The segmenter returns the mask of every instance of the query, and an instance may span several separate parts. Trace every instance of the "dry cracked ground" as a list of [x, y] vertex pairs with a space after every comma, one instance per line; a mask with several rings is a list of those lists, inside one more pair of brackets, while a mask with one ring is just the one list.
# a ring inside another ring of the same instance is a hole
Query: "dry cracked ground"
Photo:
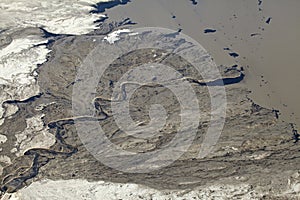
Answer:
[[156, 150], [169, 143], [176, 134], [176, 130], [180, 124], [180, 106], [173, 93], [161, 85], [142, 85], [130, 101], [132, 119], [141, 125], [149, 123], [149, 105], [161, 103], [168, 114], [165, 125], [161, 131], [152, 137], [143, 139], [127, 135], [115, 124], [110, 106], [111, 96], [114, 85], [126, 71], [145, 63], [161, 63], [171, 66], [182, 74], [192, 86], [197, 95], [201, 113], [199, 125], [192, 145], [178, 160], [162, 169], [146, 173], [131, 173], [121, 172], [104, 165], [89, 152], [82, 143], [76, 130], [72, 109], [72, 91], [77, 82], [76, 75], [80, 66], [90, 52], [110, 33], [125, 24], [104, 24], [96, 31], [78, 36], [66, 35], [52, 35], [41, 29], [33, 28], [11, 33], [2, 38], [0, 48], [4, 48], [10, 44], [13, 38], [25, 31], [37, 38], [46, 38], [52, 42], [47, 43], [47, 48], [51, 50], [46, 61], [35, 70], [39, 76], [35, 76], [36, 85], [39, 89], [36, 95], [28, 99], [18, 98], [21, 100], [8, 99], [3, 102], [4, 120], [0, 128], [1, 149], [0, 153], [1, 195], [9, 199], [9, 194], [13, 193], [11, 199], [72, 199], [80, 197], [82, 199], [109, 199], [108, 193], [113, 194], [116, 199], [298, 199], [300, 190], [300, 148], [298, 142], [298, 135], [292, 124], [282, 121], [277, 111], [264, 108], [256, 104], [248, 96], [250, 92], [243, 83], [243, 67], [219, 66], [225, 85], [227, 101], [225, 125], [220, 138], [213, 151], [205, 158], [196, 158], [210, 122], [210, 99], [207, 87], [219, 87], [219, 80], [204, 81], [187, 61], [176, 55], [165, 56], [165, 52], [153, 48], [130, 52], [116, 60], [106, 70], [97, 87], [97, 96], [92, 103], [97, 111], [94, 117], [78, 117], [84, 122], [97, 121], [103, 128], [107, 137], [116, 145], [125, 150], [142, 154]]

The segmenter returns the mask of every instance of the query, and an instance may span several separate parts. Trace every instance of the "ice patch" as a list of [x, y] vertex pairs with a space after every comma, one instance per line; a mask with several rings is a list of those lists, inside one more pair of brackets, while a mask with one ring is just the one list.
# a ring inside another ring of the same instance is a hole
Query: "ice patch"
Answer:
[[130, 33], [132, 32], [128, 29], [120, 29], [122, 30], [118, 30], [113, 32], [109, 34], [105, 37], [104, 36], [104, 40], [108, 41], [111, 44], [113, 44], [120, 39], [120, 35], [123, 33], [129, 33], [133, 34], [135, 33]]
[[101, 2], [107, 2], [113, 0], [79, 0], [81, 1], [65, 0], [64, 1], [58, 0], [47, 1], [33, 0], [29, 1], [25, 0], [2, 0], [0, 3], [0, 29], [10, 29], [30, 27], [44, 27], [48, 31], [52, 33], [61, 34], [73, 34], [77, 35], [81, 34], [85, 34], [97, 28], [96, 20], [102, 19], [106, 17], [105, 15], [96, 13], [89, 13], [94, 9], [91, 5]]
[[47, 54], [51, 51], [46, 48], [46, 45], [40, 45], [47, 42], [47, 40], [40, 38], [32, 36], [27, 36], [29, 37], [18, 39], [14, 39], [9, 45], [4, 48], [0, 50], [0, 121], [0, 126], [4, 121], [3, 119], [5, 110], [2, 104], [8, 100], [25, 100], [31, 97], [39, 94], [39, 88], [36, 81], [35, 76], [31, 74], [37, 69], [38, 65], [39, 64], [45, 63]]
[[5, 135], [1, 135], [0, 133], [0, 144], [5, 143], [7, 141], [7, 137]]
[[28, 75], [36, 69], [38, 64], [41, 64], [46, 61], [46, 55], [50, 52], [45, 45], [35, 47], [33, 46], [46, 43], [49, 41], [35, 38], [31, 38], [30, 35], [28, 38], [16, 39], [12, 41], [9, 45], [0, 51], [0, 84], [29, 84], [30, 82]]
[[22, 155], [26, 152], [26, 150], [34, 148], [49, 148], [54, 144], [56, 140], [54, 135], [49, 132], [48, 127], [44, 127], [44, 122], [43, 124], [42, 117], [45, 115], [38, 115], [31, 118], [26, 119], [27, 128], [21, 133], [15, 135], [17, 139], [16, 144], [16, 148], [20, 150], [16, 152], [16, 156], [18, 156], [18, 157]]
[[237, 196], [244, 199], [252, 199], [255, 197], [251, 190], [250, 186], [243, 184], [237, 186], [231, 185], [217, 185], [204, 188], [197, 188], [192, 191], [183, 191], [167, 190], [161, 191], [135, 184], [127, 184], [109, 183], [101, 181], [97, 182], [89, 182], [85, 180], [61, 180], [57, 181], [47, 180], [35, 182], [28, 187], [20, 190], [12, 195], [13, 199], [17, 200], [46, 199], [58, 199], [71, 200], [75, 199], [79, 200], [88, 199], [122, 199], [127, 200], [148, 199], [159, 200], [174, 199], [178, 200], [193, 199], [232, 199]]

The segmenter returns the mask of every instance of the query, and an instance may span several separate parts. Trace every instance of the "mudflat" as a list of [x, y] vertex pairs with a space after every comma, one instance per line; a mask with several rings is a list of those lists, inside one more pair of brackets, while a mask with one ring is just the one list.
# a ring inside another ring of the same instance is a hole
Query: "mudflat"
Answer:
[[[116, 20], [125, 17], [129, 17], [132, 21], [137, 23], [135, 26], [163, 27], [175, 30], [179, 30], [195, 39], [209, 51], [218, 65], [233, 65], [237, 64], [244, 67], [246, 72], [245, 83], [251, 92], [251, 96], [255, 102], [268, 108], [280, 110], [281, 117], [291, 122], [295, 123], [298, 128], [300, 119], [300, 107], [298, 106], [300, 99], [298, 88], [300, 85], [299, 75], [300, 75], [298, 59], [300, 55], [299, 42], [300, 31], [299, 12], [300, 2], [296, 0], [282, 1], [278, 0], [248, 1], [241, 1], [229, 0], [225, 1], [215, 0], [198, 0], [196, 4], [190, 1], [154, 0], [152, 1], [143, 0], [113, 8], [107, 11], [110, 20]], [[239, 56], [234, 58], [229, 55], [230, 51], [239, 53]], [[212, 29], [216, 32], [205, 33], [205, 29]]]

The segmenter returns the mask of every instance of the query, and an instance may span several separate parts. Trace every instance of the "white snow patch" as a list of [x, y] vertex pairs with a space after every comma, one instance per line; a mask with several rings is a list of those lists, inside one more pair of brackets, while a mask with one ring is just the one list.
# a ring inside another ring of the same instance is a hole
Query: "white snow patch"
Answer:
[[81, 34], [85, 34], [97, 28], [95, 21], [107, 17], [102, 14], [95, 14], [89, 12], [95, 9], [91, 6], [99, 2], [107, 2], [113, 0], [63, 0], [53, 0], [49, 1], [45, 0], [1, 0], [0, 5], [0, 28], [5, 29], [9, 29], [31, 27], [44, 27], [47, 31], [58, 34], [73, 34], [77, 35]]
[[120, 39], [120, 35], [124, 33], [129, 33], [134, 34], [130, 32], [132, 31], [128, 29], [120, 29], [108, 34], [105, 38], [104, 36], [104, 40], [105, 40], [111, 44], [113, 44]]
[[21, 133], [14, 135], [17, 139], [15, 146], [20, 150], [16, 152], [16, 156], [20, 156], [24, 154], [28, 149], [37, 148], [50, 148], [55, 142], [55, 136], [49, 132], [49, 131], [48, 127], [45, 127], [43, 122], [42, 120], [43, 114], [39, 115], [26, 119], [27, 128]]
[[6, 111], [4, 116], [2, 117], [6, 118], [9, 118], [14, 115], [14, 114], [18, 112], [19, 109], [18, 106], [17, 106], [13, 104], [7, 104], [2, 106], [6, 107], [5, 108], [5, 112]]
[[12, 41], [9, 45], [0, 51], [0, 57], [2, 58], [8, 56], [12, 54], [20, 53], [21, 51], [29, 48], [34, 46], [35, 45], [39, 44], [46, 43], [49, 41], [47, 40], [42, 40], [38, 37], [28, 36], [28, 38], [16, 39]]
[[47, 43], [47, 40], [42, 40], [37, 38], [33, 38], [29, 36], [27, 38], [17, 39], [13, 40], [12, 43], [5, 48], [0, 50], [0, 84], [28, 84], [32, 78], [29, 79], [28, 74], [32, 73], [36, 69], [38, 64], [41, 64], [46, 61], [46, 55], [50, 52], [45, 45], [38, 46], [33, 48], [32, 47], [36, 45]]
[[0, 144], [2, 144], [6, 142], [7, 141], [7, 137], [5, 135], [1, 135], [0, 133]]
[[218, 185], [205, 188], [196, 188], [191, 191], [166, 190], [162, 191], [135, 184], [126, 184], [110, 183], [101, 181], [97, 182], [89, 182], [85, 180], [61, 180], [57, 181], [47, 180], [35, 182], [28, 187], [20, 190], [16, 193], [12, 195], [13, 199], [18, 200], [52, 199], [55, 200], [71, 200], [75, 199], [79, 200], [90, 199], [106, 199], [115, 200], [119, 199], [128, 200], [164, 200], [168, 199], [170, 200], [201, 199], [232, 199], [236, 195], [241, 195], [238, 197], [245, 199], [256, 199], [251, 192], [250, 186], [243, 184], [237, 186], [231, 185], [226, 186], [222, 185]]
[[5, 111], [3, 106], [3, 102], [10, 100], [25, 100], [31, 97], [39, 94], [39, 88], [36, 81], [35, 77], [31, 74], [37, 69], [38, 65], [44, 63], [46, 60], [46, 56], [51, 51], [47, 49], [45, 45], [41, 45], [48, 41], [41, 38], [31, 36], [27, 36], [26, 38], [18, 39], [13, 40], [9, 45], [4, 48], [0, 50], [0, 121], [0, 125], [5, 121], [3, 120]]
[[22, 101], [27, 99], [38, 94], [39, 92], [39, 87], [37, 84], [35, 79], [33, 79], [29, 78], [28, 81], [30, 83], [26, 84], [18, 84], [4, 85], [0, 85], [0, 122], [4, 122], [4, 114], [6, 110], [4, 110], [3, 103], [4, 102], [8, 100], [18, 100]]

